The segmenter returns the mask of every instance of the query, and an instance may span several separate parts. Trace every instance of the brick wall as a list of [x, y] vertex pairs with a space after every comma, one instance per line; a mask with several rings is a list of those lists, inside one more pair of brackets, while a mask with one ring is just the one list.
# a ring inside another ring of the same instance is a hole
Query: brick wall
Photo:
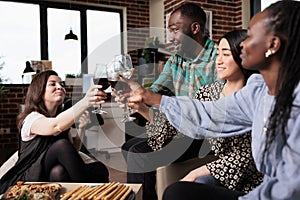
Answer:
[[[24, 103], [24, 99], [27, 89], [27, 85], [5, 85], [9, 91], [6, 97], [3, 98], [0, 105], [0, 147], [1, 155], [3, 155], [3, 150], [8, 148], [12, 149], [16, 149], [18, 145], [18, 131], [16, 127], [16, 117], [19, 111], [19, 104]], [[242, 0], [206, 0], [198, 1], [188, 1], [199, 4], [203, 9], [212, 11], [213, 17], [213, 40], [217, 41], [219, 37], [229, 30], [237, 29], [242, 27]], [[127, 6], [127, 26], [128, 30], [132, 29], [149, 27], [149, 0], [111, 0], [107, 1], [101, 0], [82, 0], [83, 2], [98, 3], [103, 5], [118, 6]], [[164, 4], [165, 14], [170, 13], [174, 8], [179, 6], [185, 0], [164, 0]], [[129, 37], [130, 44], [134, 45], [130, 48], [136, 49], [133, 47], [136, 45], [140, 46], [145, 41], [139, 41], [134, 35]], [[68, 98], [71, 95], [73, 88], [67, 88], [68, 92]], [[76, 88], [80, 91], [82, 89]]]
[[[8, 92], [0, 100], [1, 104], [0, 105], [0, 149], [16, 149], [18, 145], [18, 130], [16, 124], [16, 118], [19, 113], [20, 104], [24, 104], [25, 96], [27, 91], [28, 85], [24, 84], [6, 84], [4, 85]], [[72, 97], [76, 98], [81, 96], [81, 92], [82, 90], [81, 86], [76, 87], [70, 86], [66, 86], [67, 93], [66, 98], [72, 98]]]
[[16, 146], [18, 142], [18, 131], [16, 127], [16, 117], [19, 112], [19, 104], [23, 103], [24, 101], [24, 95], [27, 91], [27, 87], [24, 87], [24, 85], [13, 85], [7, 84], [9, 85], [4, 85], [5, 87], [8, 91], [8, 93], [3, 96], [0, 101], [1, 101], [0, 108], [0, 149], [5, 148], [16, 148]]

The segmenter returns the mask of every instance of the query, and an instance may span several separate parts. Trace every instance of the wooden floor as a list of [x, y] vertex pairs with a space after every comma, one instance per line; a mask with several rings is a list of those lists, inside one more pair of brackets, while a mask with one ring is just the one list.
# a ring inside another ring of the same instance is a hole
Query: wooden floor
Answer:
[[126, 177], [126, 170], [127, 168], [126, 163], [121, 153], [119, 152], [115, 153], [110, 153], [108, 157], [107, 154], [99, 153], [95, 155], [97, 159], [98, 159], [102, 162], [108, 167], [109, 171], [109, 173], [110, 181], [114, 181], [124, 183], [126, 183], [127, 178]]
[[111, 181], [119, 182], [123, 183], [126, 183], [126, 173], [109, 167], [108, 170], [109, 168], [110, 180]]

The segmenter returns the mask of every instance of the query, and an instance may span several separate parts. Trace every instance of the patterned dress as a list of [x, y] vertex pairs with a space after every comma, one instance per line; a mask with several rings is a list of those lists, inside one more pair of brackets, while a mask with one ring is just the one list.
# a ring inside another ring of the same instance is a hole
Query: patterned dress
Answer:
[[[237, 136], [224, 138], [212, 138], [208, 140], [212, 146], [212, 150], [214, 154], [218, 159], [206, 165], [212, 176], [221, 182], [226, 188], [234, 190], [246, 192], [247, 193], [253, 189], [261, 183], [264, 175], [257, 171], [251, 152], [251, 131], [245, 134]], [[155, 111], [153, 116], [154, 122], [147, 127], [148, 141], [148, 145], [152, 147], [153, 150], [159, 150], [172, 139], [183, 135], [177, 131], [168, 121], [165, 116], [157, 111]], [[201, 87], [195, 96], [196, 99], [203, 101], [210, 101], [219, 99], [222, 95], [221, 92], [225, 84], [221, 82], [216, 82], [211, 84]]]

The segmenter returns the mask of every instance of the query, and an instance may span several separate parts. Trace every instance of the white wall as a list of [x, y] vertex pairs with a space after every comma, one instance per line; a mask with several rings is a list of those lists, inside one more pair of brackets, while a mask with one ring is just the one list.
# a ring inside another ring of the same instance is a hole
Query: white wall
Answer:
[[251, 8], [250, 7], [250, 0], [243, 0], [242, 3], [242, 28], [247, 29], [247, 28], [249, 24], [251, 14], [250, 13]]
[[160, 41], [164, 41], [164, 30], [163, 32], [164, 26], [164, 17], [165, 19], [164, 12], [164, 4], [163, 0], [151, 0], [149, 1], [150, 7], [150, 27], [154, 29], [150, 30], [150, 35], [152, 36], [156, 36], [158, 37]]
[[[261, 10], [262, 10], [267, 7], [271, 4], [276, 2], [279, 0], [261, 0]], [[300, 0], [296, 0], [296, 1], [300, 1]]]

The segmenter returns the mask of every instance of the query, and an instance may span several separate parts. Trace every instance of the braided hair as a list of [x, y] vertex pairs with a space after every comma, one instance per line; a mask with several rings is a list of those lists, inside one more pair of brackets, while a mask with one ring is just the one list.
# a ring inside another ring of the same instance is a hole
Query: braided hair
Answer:
[[266, 146], [264, 156], [265, 156], [275, 138], [281, 135], [285, 144], [287, 144], [286, 129], [289, 117], [290, 119], [291, 110], [295, 96], [294, 95], [294, 91], [299, 83], [300, 73], [300, 40], [299, 36], [300, 28], [300, 2], [284, 0], [276, 3], [272, 4], [264, 10], [267, 14], [269, 24], [267, 28], [268, 30], [273, 32], [275, 36], [279, 37], [281, 41], [281, 46], [278, 53], [281, 59], [277, 81], [275, 99], [275, 105], [270, 117], [267, 132]]

